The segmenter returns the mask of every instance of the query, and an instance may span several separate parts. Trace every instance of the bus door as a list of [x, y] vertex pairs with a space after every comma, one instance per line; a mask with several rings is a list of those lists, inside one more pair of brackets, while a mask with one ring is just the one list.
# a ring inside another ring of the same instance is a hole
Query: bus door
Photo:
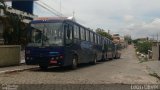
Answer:
[[72, 46], [73, 42], [73, 26], [72, 26], [68, 24], [67, 23], [64, 27], [65, 35], [65, 46], [69, 47]]
[[72, 57], [73, 51], [72, 53], [73, 49], [72, 51], [73, 47], [72, 49], [73, 45], [73, 26], [72, 25], [67, 23], [67, 24], [64, 25], [64, 34], [65, 32], [64, 36], [64, 40], [65, 52], [64, 51], [65, 55], [65, 62], [66, 64], [70, 64], [72, 59]]

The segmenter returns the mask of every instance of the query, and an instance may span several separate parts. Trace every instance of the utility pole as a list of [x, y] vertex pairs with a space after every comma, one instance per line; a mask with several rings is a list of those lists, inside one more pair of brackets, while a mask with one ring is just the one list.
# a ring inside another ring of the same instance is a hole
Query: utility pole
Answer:
[[[62, 5], [61, 0], [60, 1], [60, 13], [62, 14], [62, 10], [61, 9]], [[63, 15], [61, 15], [61, 16], [62, 16]]]
[[158, 32], [157, 35], [157, 46], [159, 46], [158, 36]]
[[73, 11], [73, 19], [75, 16], [75, 11]]
[[157, 43], [158, 41], [158, 32], [157, 34]]

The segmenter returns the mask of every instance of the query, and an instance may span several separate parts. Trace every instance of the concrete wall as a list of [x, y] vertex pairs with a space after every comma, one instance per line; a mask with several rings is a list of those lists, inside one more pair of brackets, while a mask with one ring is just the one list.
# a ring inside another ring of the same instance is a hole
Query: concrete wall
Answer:
[[159, 58], [159, 46], [155, 46], [157, 45], [153, 46], [152, 47], [152, 54], [153, 52], [152, 56], [153, 54], [152, 59], [154, 60], [158, 60]]
[[21, 47], [18, 45], [1, 45], [0, 48], [0, 67], [9, 66], [15, 65], [19, 65], [20, 63], [20, 53]]

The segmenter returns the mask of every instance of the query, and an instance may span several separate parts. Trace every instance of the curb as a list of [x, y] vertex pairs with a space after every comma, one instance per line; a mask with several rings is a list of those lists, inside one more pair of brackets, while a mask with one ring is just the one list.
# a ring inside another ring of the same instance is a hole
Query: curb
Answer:
[[27, 70], [35, 69], [39, 67], [37, 65], [36, 67], [26, 68], [22, 69], [18, 69], [10, 70], [0, 71], [0, 74], [8, 74], [16, 72], [21, 72]]

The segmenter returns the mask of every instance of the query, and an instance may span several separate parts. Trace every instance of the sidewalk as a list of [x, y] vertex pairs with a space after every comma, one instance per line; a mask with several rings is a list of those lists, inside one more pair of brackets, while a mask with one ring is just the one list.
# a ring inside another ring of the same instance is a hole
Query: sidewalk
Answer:
[[159, 77], [160, 75], [160, 61], [156, 60], [158, 61], [151, 61], [143, 62], [146, 66], [146, 67], [149, 71], [149, 73], [153, 73], [151, 74], [156, 73]]
[[27, 65], [23, 64], [19, 66], [15, 66], [5, 67], [1, 67], [0, 70], [0, 74], [4, 73], [8, 73], [13, 72], [22, 71], [32, 69], [40, 67], [36, 65]]

